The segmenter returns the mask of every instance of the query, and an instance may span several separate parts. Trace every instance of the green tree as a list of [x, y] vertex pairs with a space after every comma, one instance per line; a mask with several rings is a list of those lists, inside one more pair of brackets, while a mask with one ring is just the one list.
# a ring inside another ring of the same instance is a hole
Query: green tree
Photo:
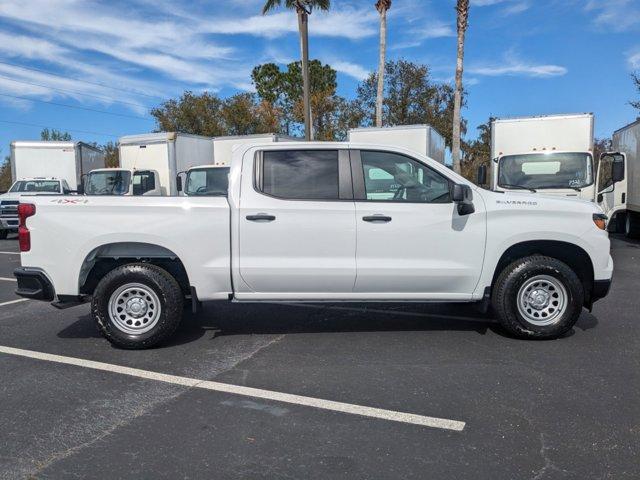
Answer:
[[452, 148], [453, 168], [455, 172], [461, 173], [460, 158], [461, 160], [461, 137], [462, 133], [461, 122], [461, 115], [463, 88], [462, 82], [463, 70], [464, 49], [465, 35], [468, 24], [469, 8], [469, 0], [457, 0], [456, 8], [457, 16], [457, 57], [455, 77], [454, 108], [453, 114], [452, 143]]
[[[451, 149], [452, 141], [452, 133], [454, 94], [453, 89], [449, 84], [435, 82], [431, 80], [428, 66], [417, 64], [404, 60], [387, 62], [385, 69], [385, 96], [383, 104], [383, 121], [385, 125], [393, 126], [425, 123], [433, 126], [445, 139], [446, 145]], [[377, 75], [373, 72], [369, 77], [359, 84], [357, 88], [357, 101], [363, 126], [375, 125], [375, 104], [377, 96]], [[461, 130], [466, 132], [466, 122], [461, 118]]]
[[461, 161], [461, 174], [469, 180], [475, 182], [478, 168], [481, 165], [486, 165], [489, 170], [491, 158], [491, 124], [495, 117], [490, 117], [487, 122], [482, 124], [477, 127], [478, 133], [478, 137], [474, 140], [470, 142], [462, 142], [462, 146], [465, 153]]
[[[291, 62], [283, 71], [275, 64], [269, 63], [256, 66], [252, 72], [252, 80], [258, 95], [262, 101], [267, 103], [279, 115], [280, 131], [291, 135], [302, 134], [304, 118], [304, 95], [302, 87], [302, 70], [299, 62]], [[309, 64], [311, 97], [310, 106], [312, 112], [313, 126], [318, 138], [326, 139], [332, 129], [328, 122], [329, 117], [333, 118], [336, 110], [340, 106], [341, 99], [336, 95], [337, 83], [337, 72], [327, 64], [323, 64], [317, 60], [312, 60]]]
[[12, 184], [12, 177], [10, 157], [5, 155], [4, 161], [0, 166], [0, 192], [4, 192], [8, 191]]
[[[637, 90], [640, 95], [640, 71], [631, 74], [632, 78], [632, 79]], [[630, 105], [639, 110], [640, 110], [640, 100], [635, 100], [637, 101], [629, 101]]]
[[206, 92], [198, 95], [186, 90], [179, 99], [171, 99], [164, 102], [159, 106], [151, 110], [151, 114], [156, 120], [158, 131], [171, 131], [208, 136], [219, 136], [227, 134], [222, 113], [224, 102], [217, 95]]
[[286, 8], [295, 10], [297, 15], [300, 38], [302, 73], [303, 97], [303, 114], [305, 129], [305, 140], [313, 140], [311, 125], [311, 96], [310, 75], [308, 61], [308, 17], [314, 7], [323, 10], [329, 10], [330, 6], [330, 0], [267, 0], [264, 5], [262, 11], [263, 15], [276, 8], [284, 3]]
[[44, 141], [68, 141], [72, 140], [71, 135], [67, 132], [63, 132], [56, 129], [50, 129], [46, 128], [41, 131], [40, 138]]
[[378, 66], [377, 91], [376, 102], [376, 116], [375, 123], [376, 127], [382, 127], [383, 123], [383, 112], [384, 84], [384, 76], [386, 61], [387, 24], [387, 11], [391, 8], [392, 0], [378, 0], [375, 5], [380, 17], [379, 63]]
[[98, 146], [105, 154], [105, 159], [106, 167], [112, 168], [119, 166], [119, 151], [118, 147], [116, 143], [110, 141], [105, 144]]
[[279, 131], [279, 113], [266, 101], [258, 102], [255, 95], [250, 93], [240, 93], [229, 98], [224, 101], [222, 109], [222, 117], [224, 121], [227, 135], [244, 135], [260, 133], [271, 133]]

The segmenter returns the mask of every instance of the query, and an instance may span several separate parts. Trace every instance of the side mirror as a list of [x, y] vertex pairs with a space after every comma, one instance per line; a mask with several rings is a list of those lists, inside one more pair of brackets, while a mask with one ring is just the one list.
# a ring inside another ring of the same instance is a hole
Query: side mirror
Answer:
[[477, 182], [475, 182], [479, 185], [486, 185], [487, 183], [487, 166], [483, 164], [478, 167], [477, 174]]
[[82, 181], [77, 187], [76, 192], [79, 195], [84, 195], [85, 191], [84, 190], [84, 185]]
[[597, 203], [599, 204], [603, 202], [604, 198], [603, 194], [601, 193], [600, 192], [597, 196]]
[[467, 185], [458, 184], [454, 184], [452, 191], [452, 200], [457, 204], [458, 214], [462, 216], [471, 214], [475, 212], [475, 208], [473, 202], [473, 195], [471, 187]]
[[176, 178], [176, 187], [178, 192], [180, 192], [183, 190], [182, 179], [181, 175], [179, 173]]
[[612, 179], [614, 183], [620, 182], [620, 181], [624, 180], [625, 176], [624, 159], [621, 155], [614, 155], [614, 161], [612, 165]]

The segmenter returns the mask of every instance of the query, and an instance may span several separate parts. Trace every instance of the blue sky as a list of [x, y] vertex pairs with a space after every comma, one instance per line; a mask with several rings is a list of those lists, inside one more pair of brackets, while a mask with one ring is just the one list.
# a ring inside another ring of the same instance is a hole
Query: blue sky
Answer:
[[[67, 130], [78, 140], [104, 142], [128, 134], [152, 131], [155, 125], [147, 109], [186, 90], [212, 90], [224, 95], [251, 89], [250, 72], [255, 64], [270, 61], [285, 63], [299, 58], [296, 15], [283, 9], [265, 17], [259, 15], [263, 0], [170, 1], [166, 0], [95, 1], [67, 0], [3, 0], [0, 6], [0, 154], [7, 155], [11, 140], [38, 138], [42, 126]], [[475, 128], [491, 115], [500, 116], [592, 111], [596, 116], [596, 135], [604, 138], [639, 115], [626, 103], [637, 96], [629, 75], [640, 68], [640, 0], [473, 0], [466, 46], [465, 77], [469, 94], [464, 116], [469, 120], [468, 139], [476, 136]], [[333, 0], [331, 13], [313, 12], [310, 22], [310, 56], [331, 64], [339, 73], [339, 93], [351, 98], [359, 80], [376, 67], [378, 51], [378, 17], [371, 0]], [[455, 62], [455, 0], [394, 0], [389, 16], [389, 59], [403, 58], [430, 65], [435, 80], [452, 82]]]

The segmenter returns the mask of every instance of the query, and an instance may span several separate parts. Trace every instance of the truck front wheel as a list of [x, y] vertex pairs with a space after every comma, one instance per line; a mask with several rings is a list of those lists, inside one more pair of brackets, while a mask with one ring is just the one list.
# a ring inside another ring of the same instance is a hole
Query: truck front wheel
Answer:
[[183, 305], [183, 296], [180, 286], [173, 276], [163, 269], [154, 265], [143, 263], [135, 263], [121, 266], [113, 270], [103, 277], [94, 291], [91, 307], [92, 315], [101, 333], [113, 344], [121, 348], [132, 349], [150, 348], [164, 341], [174, 333], [181, 320]]
[[581, 314], [584, 297], [584, 291], [581, 281], [570, 267], [557, 259], [540, 255], [534, 255], [516, 260], [505, 268], [498, 277], [493, 289], [492, 304], [503, 327], [512, 334], [521, 338], [540, 339], [557, 338], [571, 329]]
[[640, 238], [640, 215], [636, 214], [635, 212], [627, 211], [625, 218], [625, 235], [629, 238]]

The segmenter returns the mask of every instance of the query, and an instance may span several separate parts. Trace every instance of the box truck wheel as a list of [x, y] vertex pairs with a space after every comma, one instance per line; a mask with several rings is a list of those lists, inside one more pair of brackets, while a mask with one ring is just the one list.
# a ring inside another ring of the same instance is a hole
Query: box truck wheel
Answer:
[[627, 211], [626, 215], [625, 227], [625, 235], [629, 238], [633, 238], [635, 239], [640, 238], [640, 215], [634, 212]]
[[153, 347], [170, 337], [175, 331], [181, 320], [183, 305], [183, 296], [181, 288], [175, 278], [162, 268], [146, 263], [134, 263], [121, 266], [113, 270], [103, 277], [94, 291], [91, 307], [92, 315], [101, 333], [113, 344], [119, 347], [129, 349], [141, 349]]
[[492, 305], [503, 327], [510, 333], [521, 338], [538, 339], [556, 338], [571, 329], [576, 322], [582, 310], [584, 293], [581, 281], [570, 267], [557, 259], [540, 255], [534, 255], [516, 260], [505, 268], [499, 275], [493, 288], [492, 297]]
[[0, 239], [6, 239], [8, 235], [9, 231], [5, 229], [1, 229], [3, 230], [0, 230]]

